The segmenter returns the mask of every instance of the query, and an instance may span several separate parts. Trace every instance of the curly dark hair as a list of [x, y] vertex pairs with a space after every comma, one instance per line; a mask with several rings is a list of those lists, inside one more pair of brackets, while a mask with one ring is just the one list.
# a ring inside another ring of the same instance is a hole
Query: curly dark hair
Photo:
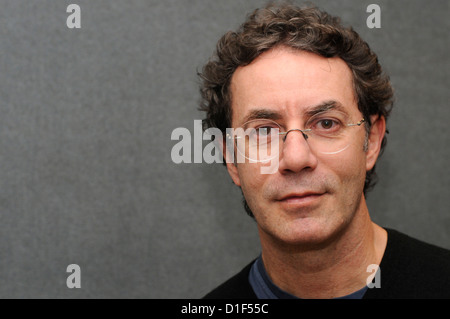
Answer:
[[[299, 7], [288, 3], [275, 4], [271, 3], [264, 8], [256, 9], [239, 28], [236, 32], [229, 31], [218, 41], [215, 53], [199, 74], [201, 81], [201, 97], [200, 110], [206, 112], [206, 117], [203, 121], [204, 130], [210, 127], [217, 127], [223, 132], [230, 127], [232, 117], [230, 83], [233, 73], [238, 67], [247, 65], [263, 53], [278, 46], [283, 46], [314, 53], [327, 58], [338, 57], [345, 61], [352, 72], [354, 89], [359, 109], [366, 120], [366, 131], [370, 131], [371, 124], [369, 120], [371, 115], [382, 115], [387, 120], [393, 105], [393, 90], [388, 76], [383, 72], [376, 55], [365, 41], [350, 27], [343, 26], [339, 18], [330, 15], [314, 6]], [[375, 166], [371, 171], [367, 171], [364, 189], [364, 194], [376, 184]], [[386, 143], [386, 136], [384, 136], [381, 148], [382, 153]]]

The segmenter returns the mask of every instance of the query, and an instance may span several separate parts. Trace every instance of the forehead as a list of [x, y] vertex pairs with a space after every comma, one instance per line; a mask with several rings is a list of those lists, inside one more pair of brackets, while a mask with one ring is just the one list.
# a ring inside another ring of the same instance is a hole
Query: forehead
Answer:
[[322, 104], [328, 101], [334, 101], [341, 105], [342, 109], [350, 115], [359, 113], [353, 87], [353, 80], [351, 71], [345, 62], [339, 58], [325, 58], [308, 52], [280, 47], [263, 53], [249, 65], [237, 69], [233, 75], [231, 82], [232, 110], [232, 124], [241, 124], [247, 115], [260, 109], [269, 110], [278, 113], [280, 117], [288, 119], [299, 119], [305, 116], [312, 106]]

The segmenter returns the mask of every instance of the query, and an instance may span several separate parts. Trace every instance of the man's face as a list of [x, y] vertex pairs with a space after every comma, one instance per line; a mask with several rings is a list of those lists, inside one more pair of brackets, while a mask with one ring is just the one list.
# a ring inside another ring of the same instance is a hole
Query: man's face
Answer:
[[[241, 187], [246, 200], [254, 215], [260, 231], [260, 236], [275, 239], [287, 243], [321, 243], [337, 234], [365, 209], [363, 191], [366, 170], [371, 169], [375, 163], [379, 147], [369, 147], [369, 151], [364, 151], [366, 132], [364, 125], [349, 128], [348, 146], [339, 152], [322, 153], [313, 150], [300, 131], [292, 131], [287, 136], [279, 156], [278, 169], [272, 174], [261, 174], [261, 163], [228, 163], [227, 168], [235, 184]], [[364, 117], [358, 109], [353, 88], [352, 74], [345, 62], [338, 58], [324, 58], [314, 54], [280, 47], [264, 53], [248, 65], [237, 69], [232, 78], [231, 84], [232, 106], [232, 128], [240, 127], [254, 114], [268, 114], [287, 131], [293, 129], [303, 129], [311, 116], [330, 104], [348, 119], [350, 123], [356, 123]]]

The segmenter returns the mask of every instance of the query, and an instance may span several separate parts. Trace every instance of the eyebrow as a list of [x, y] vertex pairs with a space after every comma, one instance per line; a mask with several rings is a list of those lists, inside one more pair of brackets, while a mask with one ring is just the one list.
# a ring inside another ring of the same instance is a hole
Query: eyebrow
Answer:
[[312, 117], [318, 114], [332, 110], [336, 110], [341, 112], [346, 113], [345, 109], [341, 103], [337, 101], [333, 100], [328, 100], [316, 105], [307, 108], [306, 112], [305, 113], [308, 117]]
[[281, 115], [279, 112], [269, 109], [262, 108], [260, 109], [256, 109], [249, 112], [249, 114], [244, 117], [243, 121], [244, 123], [250, 121], [260, 119], [264, 119], [277, 120], [283, 117]]
[[[310, 106], [306, 108], [305, 115], [309, 118], [321, 113], [332, 110], [337, 110], [346, 113], [345, 109], [341, 103], [337, 101], [333, 100], [327, 100], [316, 105]], [[250, 111], [243, 119], [243, 123], [254, 120], [261, 119], [268, 119], [276, 121], [284, 117], [277, 111], [270, 109], [262, 108], [258, 108], [260, 109], [255, 109]]]

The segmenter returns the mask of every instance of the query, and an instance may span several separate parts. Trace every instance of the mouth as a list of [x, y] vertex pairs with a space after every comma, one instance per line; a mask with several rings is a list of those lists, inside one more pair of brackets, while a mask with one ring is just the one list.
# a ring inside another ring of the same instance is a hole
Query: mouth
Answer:
[[312, 204], [321, 199], [322, 197], [325, 193], [321, 192], [302, 192], [300, 193], [291, 193], [283, 196], [279, 199], [277, 201], [284, 205], [293, 206], [307, 206]]

